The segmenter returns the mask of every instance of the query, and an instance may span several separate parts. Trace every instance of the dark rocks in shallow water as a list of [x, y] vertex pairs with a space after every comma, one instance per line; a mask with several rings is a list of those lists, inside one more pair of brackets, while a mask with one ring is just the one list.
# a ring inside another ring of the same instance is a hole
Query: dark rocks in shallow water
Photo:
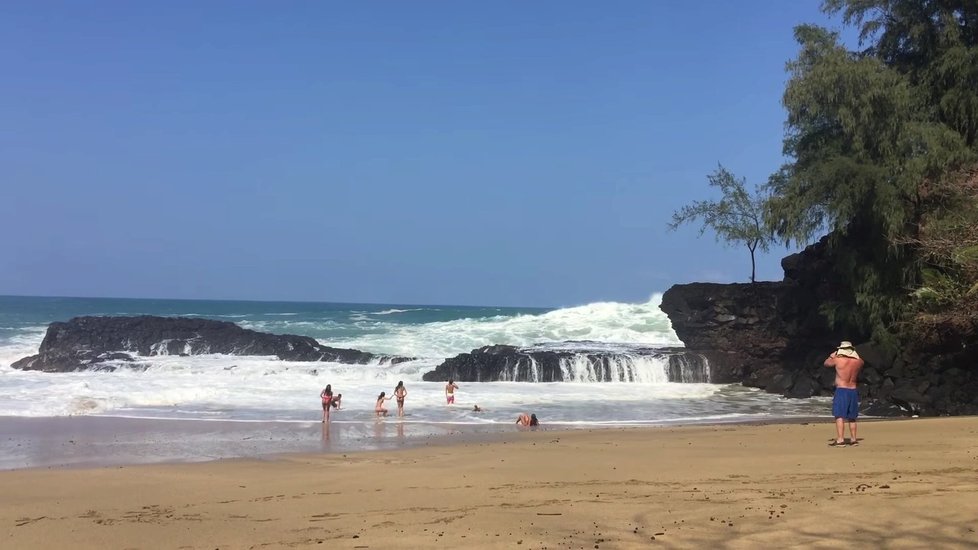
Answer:
[[434, 370], [423, 375], [424, 381], [438, 381], [451, 380], [466, 382], [512, 381], [527, 382], [554, 382], [577, 381], [611, 382], [651, 381], [650, 377], [661, 376], [661, 372], [650, 370], [649, 360], [666, 361], [665, 374], [671, 382], [710, 382], [709, 360], [702, 354], [689, 354], [684, 348], [632, 348], [606, 349], [597, 344], [592, 348], [586, 343], [568, 343], [559, 345], [522, 348], [506, 345], [485, 346], [446, 360]]
[[394, 364], [409, 359], [400, 357], [380, 356], [356, 350], [327, 347], [309, 337], [293, 335], [276, 335], [245, 329], [231, 322], [194, 318], [179, 318], [148, 316], [131, 317], [78, 317], [65, 322], [50, 323], [37, 355], [24, 358], [13, 363], [13, 368], [54, 372], [64, 372], [112, 366], [105, 364], [114, 361], [131, 361], [138, 357], [169, 355], [225, 354], [233, 355], [274, 356], [287, 361], [327, 361], [352, 364], [364, 364], [378, 360], [386, 360]]
[[894, 417], [905, 416], [913, 412], [902, 408], [895, 404], [876, 400], [871, 400], [861, 406], [860, 415], [884, 417]]

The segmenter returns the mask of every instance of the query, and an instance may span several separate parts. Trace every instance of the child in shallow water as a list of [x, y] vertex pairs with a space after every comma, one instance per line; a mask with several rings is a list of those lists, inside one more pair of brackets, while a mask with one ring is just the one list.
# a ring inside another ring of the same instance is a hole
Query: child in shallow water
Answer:
[[538, 420], [535, 414], [521, 413], [518, 417], [515, 423], [521, 426], [538, 426]]

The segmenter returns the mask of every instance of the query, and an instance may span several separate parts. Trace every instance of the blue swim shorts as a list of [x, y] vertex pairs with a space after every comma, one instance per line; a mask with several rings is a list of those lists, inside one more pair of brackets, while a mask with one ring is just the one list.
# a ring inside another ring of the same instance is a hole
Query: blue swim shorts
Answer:
[[833, 405], [832, 409], [834, 418], [843, 418], [850, 421], [854, 421], [858, 418], [859, 404], [859, 395], [857, 389], [840, 388], [836, 388], [833, 400]]

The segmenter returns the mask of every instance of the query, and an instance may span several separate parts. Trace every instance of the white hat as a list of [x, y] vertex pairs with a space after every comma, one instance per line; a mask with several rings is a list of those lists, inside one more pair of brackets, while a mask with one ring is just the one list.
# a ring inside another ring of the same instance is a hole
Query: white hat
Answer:
[[839, 346], [837, 350], [836, 355], [846, 357], [860, 359], [859, 355], [854, 348], [853, 344], [848, 341], [842, 341]]

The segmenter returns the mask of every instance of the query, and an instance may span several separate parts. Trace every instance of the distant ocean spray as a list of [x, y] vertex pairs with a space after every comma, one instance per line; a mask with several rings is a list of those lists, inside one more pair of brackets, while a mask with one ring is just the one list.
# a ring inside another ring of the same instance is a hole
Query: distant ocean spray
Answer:
[[[636, 359], [634, 381], [594, 382], [581, 375], [572, 382], [556, 383], [503, 382], [461, 383], [456, 406], [446, 407], [442, 383], [423, 382], [421, 377], [446, 358], [492, 343], [522, 346], [584, 341], [601, 349], [681, 346], [659, 306], [660, 296], [635, 304], [606, 302], [559, 309], [270, 302], [21, 297], [0, 297], [0, 416], [38, 416], [95, 415], [230, 421], [318, 422], [318, 392], [328, 383], [343, 395], [344, 410], [333, 416], [336, 423], [373, 423], [373, 404], [380, 390], [389, 392], [402, 379], [408, 390], [406, 423], [477, 425], [510, 423], [518, 412], [533, 411], [547, 424], [569, 426], [636, 425], [730, 421], [815, 415], [824, 412], [821, 399], [789, 400], [734, 385], [666, 382], [666, 362], [650, 358]], [[354, 365], [288, 362], [266, 357], [209, 355], [185, 357], [163, 356], [148, 358], [148, 369], [121, 369], [115, 372], [42, 373], [18, 371], [10, 366], [16, 359], [36, 353], [48, 323], [81, 315], [139, 315], [194, 316], [231, 321], [254, 330], [310, 336], [330, 346], [418, 358], [398, 365]], [[475, 403], [487, 411], [472, 412]]]

